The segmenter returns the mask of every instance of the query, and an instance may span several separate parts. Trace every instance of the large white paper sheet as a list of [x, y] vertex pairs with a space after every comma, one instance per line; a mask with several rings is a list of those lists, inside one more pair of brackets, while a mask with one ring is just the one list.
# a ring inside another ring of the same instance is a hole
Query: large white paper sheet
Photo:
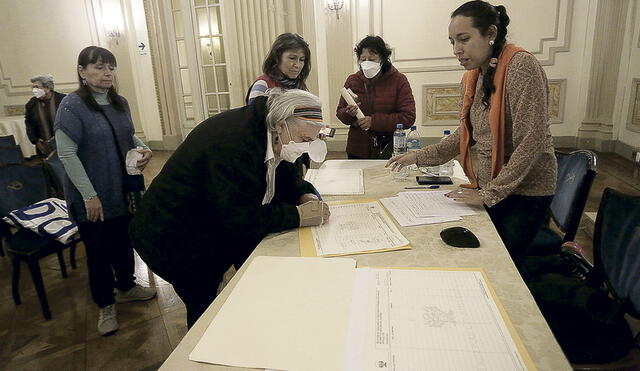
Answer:
[[330, 205], [331, 217], [328, 223], [311, 228], [317, 256], [336, 255], [345, 255], [380, 250], [400, 248], [409, 244], [408, 240], [403, 236], [378, 202], [365, 202], [363, 203], [354, 203]]
[[526, 366], [480, 271], [412, 270], [360, 268], [356, 270], [344, 370], [509, 370], [527, 370]]
[[451, 191], [445, 190], [439, 190], [435, 191], [421, 191], [401, 192], [398, 194], [408, 206], [415, 215], [420, 217], [437, 216], [461, 216], [474, 215], [477, 213], [465, 203], [451, 199], [444, 195]]
[[321, 195], [349, 195], [364, 194], [363, 169], [310, 169], [306, 171], [305, 180], [313, 184]]
[[391, 197], [389, 198], [384, 198], [380, 199], [381, 202], [401, 226], [405, 227], [412, 226], [441, 223], [461, 220], [461, 217], [455, 216], [445, 216], [423, 217], [419, 217], [415, 215], [402, 198], [398, 197]]
[[283, 370], [340, 370], [343, 363], [350, 302], [355, 271], [355, 260], [340, 258], [315, 258], [269, 257], [262, 256], [254, 259], [190, 355], [189, 360], [240, 367], [265, 368]]

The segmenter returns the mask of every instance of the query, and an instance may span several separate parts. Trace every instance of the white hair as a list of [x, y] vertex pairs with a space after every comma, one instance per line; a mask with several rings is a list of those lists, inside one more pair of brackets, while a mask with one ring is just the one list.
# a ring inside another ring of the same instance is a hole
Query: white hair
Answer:
[[40, 75], [36, 75], [30, 78], [31, 83], [39, 82], [43, 85], [41, 86], [48, 88], [52, 90], [54, 89], [54, 79], [52, 75], [48, 74], [42, 74]]
[[[276, 124], [292, 116], [296, 107], [312, 107], [321, 108], [321, 103], [320, 98], [307, 91], [298, 89], [289, 89], [273, 88], [266, 91], [267, 98], [267, 109], [266, 124], [268, 129], [272, 131], [276, 131]], [[309, 124], [321, 126], [325, 126], [322, 123], [309, 121]]]

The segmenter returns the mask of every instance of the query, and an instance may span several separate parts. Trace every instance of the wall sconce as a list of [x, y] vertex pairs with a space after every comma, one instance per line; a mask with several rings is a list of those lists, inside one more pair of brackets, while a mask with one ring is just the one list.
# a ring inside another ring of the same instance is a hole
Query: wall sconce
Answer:
[[102, 14], [102, 18], [104, 30], [107, 38], [115, 42], [117, 46], [119, 43], [119, 39], [121, 36], [121, 30], [123, 27], [122, 13], [119, 6], [113, 1], [103, 2]]
[[344, 4], [344, 0], [327, 0], [327, 6], [329, 10], [334, 11], [337, 19], [339, 20], [339, 13], [342, 8], [343, 8]]

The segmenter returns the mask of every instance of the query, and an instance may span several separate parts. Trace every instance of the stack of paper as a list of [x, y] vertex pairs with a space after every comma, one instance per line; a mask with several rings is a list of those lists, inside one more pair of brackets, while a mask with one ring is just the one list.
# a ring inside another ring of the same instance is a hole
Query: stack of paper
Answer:
[[304, 179], [313, 184], [321, 195], [349, 195], [364, 194], [363, 169], [308, 169]]
[[377, 201], [368, 201], [364, 200], [356, 202], [351, 201], [329, 203], [331, 214], [329, 221], [325, 224], [309, 228], [300, 229], [301, 256], [333, 256], [377, 252], [410, 248], [409, 241], [402, 235], [384, 209]]
[[411, 226], [438, 223], [461, 220], [461, 216], [473, 215], [477, 213], [464, 202], [456, 201], [445, 196], [450, 191], [446, 190], [439, 190], [437, 191], [423, 191], [401, 192], [396, 197], [384, 198], [380, 200], [401, 226]]
[[459, 370], [463, 369], [504, 370], [536, 369], [482, 271], [475, 269], [399, 269], [355, 268], [355, 261], [350, 259], [289, 258], [283, 257], [255, 257], [190, 355], [189, 360], [232, 366], [292, 370]]

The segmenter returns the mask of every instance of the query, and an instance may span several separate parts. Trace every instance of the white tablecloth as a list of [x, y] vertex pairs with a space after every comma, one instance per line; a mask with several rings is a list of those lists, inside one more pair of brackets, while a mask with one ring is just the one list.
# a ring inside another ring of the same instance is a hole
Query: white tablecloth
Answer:
[[22, 153], [24, 157], [29, 157], [36, 154], [35, 146], [30, 142], [26, 132], [26, 128], [24, 120], [24, 116], [9, 116], [5, 117], [0, 117], [0, 136], [13, 135], [17, 144], [20, 146]]

